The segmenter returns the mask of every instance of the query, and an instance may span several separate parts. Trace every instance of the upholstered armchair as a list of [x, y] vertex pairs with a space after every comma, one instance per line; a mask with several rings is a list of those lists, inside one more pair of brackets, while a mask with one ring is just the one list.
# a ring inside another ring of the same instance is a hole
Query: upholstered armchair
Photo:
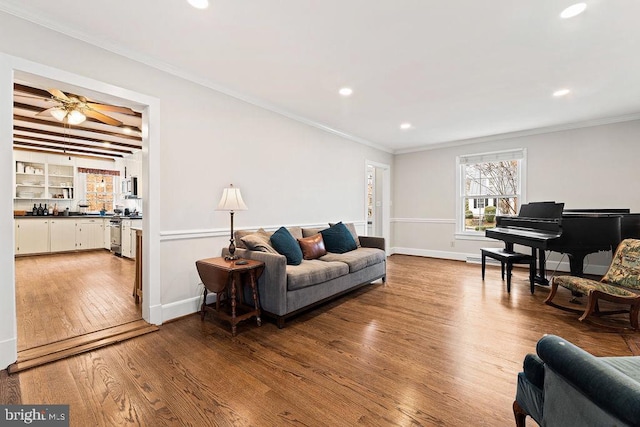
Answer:
[[[611, 314], [629, 313], [629, 320], [633, 329], [638, 329], [638, 317], [640, 309], [640, 240], [632, 239], [625, 239], [619, 245], [613, 257], [612, 262], [606, 274], [600, 281], [596, 281], [584, 278], [571, 276], [557, 276], [553, 278], [551, 290], [545, 303], [567, 311], [582, 313], [579, 321], [584, 321], [593, 316], [600, 316]], [[587, 295], [588, 299], [585, 310], [580, 310], [556, 304], [552, 300], [556, 294], [559, 285], [578, 295]], [[599, 299], [620, 305], [628, 305], [628, 309], [600, 311]]]
[[596, 357], [565, 340], [555, 335], [546, 335], [537, 342], [537, 354], [529, 354], [525, 357], [523, 372], [518, 373], [516, 399], [513, 404], [513, 409], [517, 427], [525, 427], [526, 416], [531, 416], [541, 427], [640, 426], [640, 356], [614, 357]]

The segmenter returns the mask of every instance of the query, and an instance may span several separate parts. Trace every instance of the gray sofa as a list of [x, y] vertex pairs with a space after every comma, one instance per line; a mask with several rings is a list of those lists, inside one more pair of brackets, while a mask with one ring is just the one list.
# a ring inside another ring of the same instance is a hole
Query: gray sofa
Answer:
[[[386, 282], [386, 259], [384, 238], [378, 237], [358, 236], [359, 245], [357, 249], [341, 254], [329, 253], [317, 259], [305, 260], [299, 265], [288, 265], [284, 255], [248, 249], [241, 239], [247, 235], [255, 232], [243, 230], [234, 233], [237, 247], [235, 254], [240, 257], [265, 262], [265, 270], [258, 282], [259, 297], [262, 311], [265, 315], [275, 318], [279, 328], [283, 328], [286, 319], [305, 310], [379, 279]], [[318, 233], [319, 229], [306, 229], [298, 227], [289, 227], [288, 230], [296, 237], [308, 237]], [[228, 249], [223, 249], [222, 256], [228, 255]]]
[[640, 426], [640, 356], [596, 357], [565, 340], [555, 335], [546, 335], [537, 342], [537, 354], [528, 354], [524, 361], [524, 370], [518, 374], [516, 398], [513, 407], [517, 427], [524, 427], [526, 416], [529, 415], [542, 427], [560, 426], [565, 427], [578, 426], [582, 427], [595, 426]]

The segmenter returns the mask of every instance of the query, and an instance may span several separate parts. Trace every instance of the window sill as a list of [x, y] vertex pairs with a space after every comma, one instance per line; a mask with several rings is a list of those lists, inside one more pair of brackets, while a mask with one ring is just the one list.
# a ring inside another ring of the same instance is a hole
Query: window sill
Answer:
[[457, 240], [461, 240], [482, 241], [495, 241], [495, 239], [488, 238], [483, 234], [485, 233], [463, 232], [458, 232], [454, 234], [454, 238]]

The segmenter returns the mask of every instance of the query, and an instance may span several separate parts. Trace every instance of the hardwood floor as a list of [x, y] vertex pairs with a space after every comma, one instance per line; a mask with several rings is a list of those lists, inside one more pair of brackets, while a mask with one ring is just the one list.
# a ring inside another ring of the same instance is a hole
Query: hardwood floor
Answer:
[[18, 351], [32, 348], [141, 319], [140, 306], [135, 304], [132, 293], [135, 270], [135, 261], [117, 257], [105, 250], [33, 256], [16, 258], [16, 301], [18, 336]]
[[542, 304], [549, 291], [539, 288], [531, 296], [526, 269], [515, 269], [510, 296], [497, 268], [488, 266], [485, 282], [481, 281], [480, 266], [453, 261], [395, 255], [389, 258], [387, 284], [373, 284], [289, 321], [282, 331], [268, 321], [258, 328], [253, 320], [239, 324], [237, 337], [231, 337], [228, 324], [194, 314], [163, 325], [158, 332], [9, 376], [1, 374], [0, 398], [6, 403], [70, 404], [72, 426], [150, 425], [287, 426], [514, 426], [512, 411], [516, 382], [526, 352], [535, 352], [535, 343], [545, 332], [560, 335], [600, 357], [632, 354], [622, 335], [577, 322], [577, 316]]

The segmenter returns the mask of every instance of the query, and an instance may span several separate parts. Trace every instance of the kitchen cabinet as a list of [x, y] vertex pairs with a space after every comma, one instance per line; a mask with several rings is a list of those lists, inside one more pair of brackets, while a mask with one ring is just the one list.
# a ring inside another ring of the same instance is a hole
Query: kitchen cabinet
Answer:
[[121, 236], [122, 242], [122, 256], [133, 259], [135, 259], [136, 253], [136, 247], [135, 230], [132, 230], [132, 227], [142, 227], [142, 220], [137, 220], [123, 219], [121, 227], [122, 232]]
[[50, 252], [72, 251], [76, 249], [76, 237], [75, 239], [76, 224], [74, 220], [66, 219], [50, 219]]
[[69, 199], [74, 199], [75, 168], [71, 165], [61, 165], [46, 163], [19, 161], [15, 161], [15, 198], [19, 199], [42, 200], [46, 201], [50, 200]]
[[101, 218], [99, 219], [95, 218], [93, 219], [82, 219], [76, 221], [75, 237], [76, 250], [98, 249], [103, 247], [103, 222]]
[[110, 221], [108, 218], [104, 218], [103, 221], [103, 248], [109, 250], [111, 249], [111, 236]]
[[15, 220], [15, 239], [16, 243], [15, 254], [28, 254], [45, 253], [50, 251], [50, 244], [49, 219], [29, 219], [27, 220]]

